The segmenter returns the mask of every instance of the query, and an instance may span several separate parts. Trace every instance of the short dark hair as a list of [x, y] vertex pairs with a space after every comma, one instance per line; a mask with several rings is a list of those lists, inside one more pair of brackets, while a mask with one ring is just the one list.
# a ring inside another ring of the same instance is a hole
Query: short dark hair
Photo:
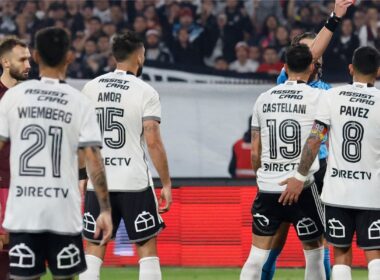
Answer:
[[121, 62], [129, 58], [130, 55], [140, 48], [144, 46], [143, 41], [135, 32], [131, 31], [125, 31], [127, 32], [120, 33], [115, 35], [112, 39], [112, 53], [115, 58], [117, 62]]
[[312, 32], [305, 32], [303, 33], [298, 35], [294, 37], [291, 43], [291, 45], [296, 45], [300, 44], [300, 41], [304, 39], [315, 39], [317, 35], [316, 33]]
[[356, 49], [353, 55], [352, 63], [355, 70], [362, 74], [367, 75], [376, 75], [380, 66], [380, 56], [379, 52], [375, 48], [367, 46], [363, 47], [361, 47]]
[[10, 36], [6, 37], [0, 41], [0, 58], [5, 54], [8, 52], [12, 51], [13, 48], [17, 46], [21, 46], [22, 47], [27, 48], [27, 44], [22, 41], [18, 38], [14, 36]]
[[38, 52], [40, 57], [45, 64], [51, 67], [54, 67], [61, 64], [65, 58], [66, 54], [70, 49], [71, 43], [69, 34], [66, 30], [58, 27], [48, 27], [41, 30], [37, 32], [35, 39], [35, 47]]
[[287, 49], [285, 56], [286, 63], [290, 71], [297, 73], [301, 73], [305, 71], [311, 63], [312, 63], [313, 59], [311, 52], [308, 46], [304, 44], [300, 44], [296, 45], [292, 45], [289, 47]]

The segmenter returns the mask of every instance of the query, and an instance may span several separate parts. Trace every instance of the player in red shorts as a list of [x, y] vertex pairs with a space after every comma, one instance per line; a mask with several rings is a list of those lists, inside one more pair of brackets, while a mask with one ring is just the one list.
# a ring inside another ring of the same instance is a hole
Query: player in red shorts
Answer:
[[[0, 62], [2, 69], [2, 74], [0, 78], [0, 101], [8, 89], [14, 86], [19, 82], [27, 79], [30, 68], [29, 60], [31, 56], [27, 45], [23, 42], [15, 37], [7, 37], [0, 41]], [[7, 200], [8, 196], [10, 177], [9, 155], [10, 153], [10, 145], [8, 142], [0, 152], [0, 230], [0, 279], [8, 279], [9, 269], [9, 260], [7, 246], [9, 240], [8, 235], [3, 228], [2, 225], [5, 214]]]

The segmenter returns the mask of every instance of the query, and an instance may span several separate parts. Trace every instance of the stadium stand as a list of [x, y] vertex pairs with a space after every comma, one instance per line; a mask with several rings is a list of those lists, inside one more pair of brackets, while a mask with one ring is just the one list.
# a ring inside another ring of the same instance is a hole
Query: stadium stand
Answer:
[[[278, 72], [278, 64], [282, 61], [285, 48], [293, 37], [302, 32], [309, 31], [318, 32], [334, 7], [334, 1], [314, 0], [247, 1], [231, 0], [222, 1], [208, 0], [138, 0], [134, 1], [116, 0], [79, 1], [61, 0], [57, 1], [45, 0], [3, 0], [0, 4], [1, 13], [0, 20], [0, 37], [11, 34], [19, 36], [28, 43], [32, 43], [34, 35], [39, 28], [47, 26], [61, 26], [70, 30], [76, 59], [69, 69], [69, 77], [76, 78], [89, 79], [113, 69], [115, 64], [109, 52], [109, 39], [115, 32], [127, 29], [133, 29], [145, 39], [148, 61], [159, 63], [161, 69], [166, 66], [185, 68], [193, 72], [203, 72], [210, 68], [224, 75], [234, 71], [239, 72], [252, 73], [256, 72], [274, 74]], [[325, 54], [324, 77], [327, 81], [346, 81], [348, 76], [337, 74], [345, 70], [355, 48], [360, 45], [380, 46], [380, 33], [378, 12], [380, 7], [380, 2], [372, 0], [361, 0], [349, 9], [346, 18], [339, 31], [335, 34], [331, 45]], [[31, 74], [38, 75], [35, 69]], [[269, 58], [264, 55], [271, 53]]]

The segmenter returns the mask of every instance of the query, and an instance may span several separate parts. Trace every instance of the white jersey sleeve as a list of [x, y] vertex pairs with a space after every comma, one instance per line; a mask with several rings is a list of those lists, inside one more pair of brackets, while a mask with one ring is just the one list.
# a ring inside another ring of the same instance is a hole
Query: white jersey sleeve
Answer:
[[147, 93], [148, 97], [145, 101], [144, 99], [143, 110], [143, 121], [148, 120], [155, 120], [159, 122], [161, 122], [161, 107], [158, 93], [155, 91], [150, 91]]
[[102, 140], [100, 132], [99, 126], [96, 119], [96, 113], [91, 103], [89, 101], [86, 107], [85, 105], [84, 108], [83, 116], [81, 119], [82, 123], [81, 124], [79, 140], [79, 148], [91, 146], [95, 146], [102, 147]]
[[380, 209], [380, 95], [380, 91], [374, 87], [368, 87], [366, 84], [358, 83], [330, 89], [320, 104], [320, 110], [316, 119], [330, 125], [329, 136], [329, 153], [327, 169], [324, 180], [324, 185], [321, 197], [322, 201], [328, 205], [340, 207], [363, 209]]
[[258, 105], [260, 97], [258, 97], [253, 108], [253, 110], [251, 126], [252, 129], [260, 130], [261, 127], [260, 126], [259, 114], [258, 109]]
[[328, 93], [332, 90], [331, 89], [321, 94], [320, 95], [318, 103], [318, 109], [316, 115], [316, 120], [320, 121], [327, 125], [329, 125], [331, 124], [330, 105], [331, 99], [330, 101], [331, 94]]

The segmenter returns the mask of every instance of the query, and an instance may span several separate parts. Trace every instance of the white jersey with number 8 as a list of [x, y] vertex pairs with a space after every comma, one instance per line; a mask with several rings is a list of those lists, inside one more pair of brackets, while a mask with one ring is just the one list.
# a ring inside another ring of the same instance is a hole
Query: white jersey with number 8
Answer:
[[323, 202], [329, 205], [363, 209], [380, 209], [380, 91], [374, 87], [369, 87], [365, 84], [359, 83], [352, 84], [330, 89], [320, 102], [319, 107], [318, 120], [330, 126], [329, 137], [329, 153], [328, 164], [321, 198]]

